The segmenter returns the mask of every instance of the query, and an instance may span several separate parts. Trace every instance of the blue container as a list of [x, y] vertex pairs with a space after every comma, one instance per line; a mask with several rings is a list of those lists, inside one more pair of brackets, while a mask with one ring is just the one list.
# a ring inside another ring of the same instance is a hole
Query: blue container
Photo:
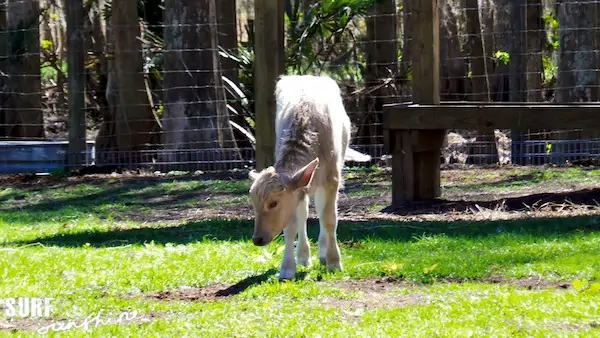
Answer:
[[[68, 141], [0, 141], [0, 173], [8, 174], [23, 173], [49, 173], [58, 170], [62, 170], [66, 169], [67, 154], [68, 148]], [[95, 154], [95, 141], [86, 141], [86, 165], [90, 165], [94, 164]]]

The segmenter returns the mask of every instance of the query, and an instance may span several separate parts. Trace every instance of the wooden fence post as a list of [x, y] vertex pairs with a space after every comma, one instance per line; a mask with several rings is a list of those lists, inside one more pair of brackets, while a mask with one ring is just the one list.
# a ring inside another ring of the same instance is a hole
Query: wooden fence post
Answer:
[[255, 166], [258, 171], [273, 164], [275, 147], [275, 87], [278, 76], [284, 72], [285, 63], [284, 48], [284, 20], [283, 1], [263, 0], [255, 0], [254, 40], [255, 44], [254, 77], [255, 121], [255, 131], [256, 145]]
[[[440, 196], [440, 176], [441, 148], [445, 135], [445, 130], [415, 131], [394, 131], [390, 141], [393, 148], [392, 161], [392, 205], [400, 205], [407, 201], [432, 199]], [[440, 105], [439, 40], [439, 11], [438, 0], [412, 0], [411, 24], [412, 40], [410, 55], [412, 55], [413, 94], [413, 102], [420, 104], [427, 104]]]
[[68, 77], [68, 110], [69, 114], [68, 123], [68, 137], [69, 143], [67, 161], [67, 170], [73, 170], [85, 165], [86, 153], [86, 147], [85, 104], [85, 84], [84, 61], [85, 59], [83, 17], [84, 13], [83, 6], [83, 0], [66, 0], [67, 18], [67, 55]]

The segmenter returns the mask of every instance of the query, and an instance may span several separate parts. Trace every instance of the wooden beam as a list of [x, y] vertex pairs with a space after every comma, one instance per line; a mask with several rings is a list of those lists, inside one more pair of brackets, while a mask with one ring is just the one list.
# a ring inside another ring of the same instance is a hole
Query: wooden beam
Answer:
[[283, 1], [261, 0], [255, 0], [254, 40], [255, 44], [254, 74], [255, 104], [256, 169], [261, 170], [273, 164], [275, 148], [275, 98], [274, 94], [276, 82], [279, 76], [284, 70], [284, 28]]
[[[427, 131], [403, 131], [387, 133], [392, 155], [392, 205], [400, 205], [407, 201], [432, 199], [440, 196], [440, 166], [441, 148], [445, 133], [445, 130]], [[412, 0], [411, 8], [412, 10], [410, 19], [412, 36], [410, 56], [412, 60], [413, 90], [413, 100], [421, 104], [429, 104], [436, 105], [440, 103], [439, 35], [439, 9], [438, 0]], [[428, 140], [426, 145], [423, 140]]]
[[475, 129], [485, 128], [526, 130], [531, 129], [573, 129], [577, 128], [594, 129], [600, 129], [600, 104], [566, 104], [562, 105], [550, 104], [522, 104], [513, 103], [509, 104], [459, 104], [429, 105], [416, 104], [402, 105], [384, 105], [384, 129], [398, 130]]
[[413, 38], [411, 55], [413, 56], [412, 60], [413, 90], [412, 97], [414, 101], [423, 104], [439, 104], [440, 100], [440, 81], [439, 58], [439, 19], [438, 0], [413, 0], [413, 22], [415, 26], [413, 30]]
[[67, 20], [67, 53], [68, 77], [67, 81], [68, 85], [68, 136], [69, 144], [68, 148], [67, 165], [67, 170], [74, 170], [84, 165], [86, 157], [86, 136], [85, 105], [85, 80], [84, 63], [85, 59], [84, 44], [84, 28], [83, 21], [84, 9], [82, 0], [66, 0]]

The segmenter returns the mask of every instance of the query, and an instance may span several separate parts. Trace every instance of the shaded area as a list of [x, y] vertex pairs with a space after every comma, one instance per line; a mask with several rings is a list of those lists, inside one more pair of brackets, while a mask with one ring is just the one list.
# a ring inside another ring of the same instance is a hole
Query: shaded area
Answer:
[[600, 188], [556, 193], [541, 193], [515, 197], [505, 198], [489, 201], [458, 201], [439, 199], [407, 203], [402, 205], [385, 207], [382, 211], [386, 213], [407, 214], [441, 213], [458, 212], [462, 212], [474, 209], [484, 208], [489, 209], [500, 209], [504, 211], [528, 211], [544, 205], [553, 204], [558, 208], [566, 204], [589, 206], [592, 208], [600, 207]]
[[515, 174], [506, 176], [496, 180], [490, 181], [480, 182], [468, 184], [457, 184], [445, 185], [444, 188], [447, 189], [475, 190], [494, 188], [494, 189], [501, 188], [509, 188], [515, 186], [521, 186], [525, 184], [533, 184], [542, 182], [544, 180], [542, 176], [535, 173], [525, 173], [521, 174]]
[[[583, 186], [582, 181], [588, 181], [583, 183], [589, 184], [590, 180], [595, 180], [600, 184], [600, 173], [597, 168], [561, 168], [543, 169], [534, 167], [530, 168], [513, 169], [507, 172], [499, 171], [488, 171], [480, 170], [484, 177], [468, 177], [469, 182], [460, 182], [462, 171], [450, 171], [446, 173], [448, 179], [453, 182], [444, 185], [444, 190], [460, 190], [464, 191], [483, 190], [487, 190], [491, 192], [503, 189], [517, 188], [521, 189], [526, 188], [539, 188], [542, 183], [544, 188], [560, 189], [560, 187], [565, 184]], [[484, 174], [495, 174], [489, 178]]]
[[[409, 222], [382, 220], [374, 221], [341, 221], [338, 230], [338, 239], [341, 245], [347, 247], [361, 247], [361, 241], [370, 239], [390, 241], [412, 241], [417, 237], [428, 235], [444, 235], [454, 237], [481, 237], [492, 236], [502, 233], [510, 233], [522, 236], [532, 236], [544, 238], [581, 232], [591, 232], [600, 230], [600, 216], [581, 216], [576, 217], [506, 220], [441, 222], [437, 221], [427, 222]], [[117, 229], [102, 231], [95, 230], [57, 234], [39, 237], [29, 241], [4, 242], [2, 246], [14, 246], [40, 243], [45, 246], [78, 247], [88, 244], [93, 247], [111, 247], [127, 245], [140, 245], [153, 241], [156, 245], [173, 244], [185, 244], [202, 241], [246, 241], [250, 243], [253, 227], [253, 221], [231, 219], [229, 220], [211, 220], [195, 222], [187, 222], [180, 225], [172, 226]], [[309, 236], [316, 244], [319, 228], [318, 221], [313, 218], [309, 220], [308, 232]], [[282, 237], [275, 241], [282, 241]]]
[[15, 188], [0, 194], [0, 211], [12, 211], [2, 217], [5, 221], [10, 222], [26, 215], [27, 221], [33, 223], [49, 220], [49, 213], [59, 217], [66, 217], [75, 212], [94, 214], [98, 217], [108, 217], [138, 221], [151, 221], [170, 220], [185, 216], [186, 208], [196, 207], [205, 208], [214, 208], [219, 205], [224, 206], [231, 202], [234, 198], [248, 195], [249, 182], [237, 180], [213, 180], [190, 176], [184, 177], [146, 177], [88, 178], [81, 180], [74, 178], [65, 178], [60, 180], [55, 178], [40, 178], [24, 187], [16, 182], [3, 188]]
[[[52, 219], [58, 222], [67, 222], [83, 213], [106, 219], [141, 222], [173, 221], [224, 218], [248, 218], [253, 216], [248, 197], [249, 182], [247, 172], [238, 170], [224, 173], [175, 176], [137, 175], [132, 174], [59, 177], [39, 177], [31, 175], [0, 176], [0, 182], [4, 183], [4, 191], [0, 191], [0, 212], [5, 222], [36, 223]], [[386, 214], [407, 215], [437, 214], [441, 220], [445, 213], [467, 212], [476, 207], [495, 208], [500, 205], [504, 211], [526, 211], [528, 206], [534, 207], [547, 203], [578, 203], [595, 207], [600, 199], [598, 189], [556, 193], [547, 191], [558, 190], [556, 182], [541, 180], [537, 171], [503, 169], [498, 171], [470, 170], [444, 172], [446, 179], [452, 181], [452, 186], [444, 188], [445, 199], [420, 202], [383, 209]], [[363, 169], [346, 172], [346, 185], [340, 196], [339, 210], [342, 217], [359, 220], [385, 215], [378, 213], [391, 199], [391, 189], [388, 171]], [[513, 182], [529, 182], [515, 191], [508, 190], [500, 191], [498, 187]], [[547, 192], [515, 197], [530, 192]], [[564, 170], [547, 176], [566, 174]], [[567, 173], [566, 177], [575, 176], [582, 173]], [[450, 216], [445, 219], [450, 221], [454, 218]], [[313, 207], [310, 213], [315, 216]]]

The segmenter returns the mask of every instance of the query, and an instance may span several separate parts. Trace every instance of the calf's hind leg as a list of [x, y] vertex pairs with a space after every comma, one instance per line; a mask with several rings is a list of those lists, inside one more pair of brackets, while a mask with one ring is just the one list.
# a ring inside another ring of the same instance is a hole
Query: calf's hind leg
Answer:
[[337, 241], [337, 225], [338, 221], [337, 216], [338, 193], [337, 185], [328, 185], [323, 187], [319, 187], [315, 193], [315, 206], [319, 219], [320, 224], [319, 245], [319, 253], [320, 263], [326, 265], [328, 270], [338, 270], [342, 271], [341, 255]]

